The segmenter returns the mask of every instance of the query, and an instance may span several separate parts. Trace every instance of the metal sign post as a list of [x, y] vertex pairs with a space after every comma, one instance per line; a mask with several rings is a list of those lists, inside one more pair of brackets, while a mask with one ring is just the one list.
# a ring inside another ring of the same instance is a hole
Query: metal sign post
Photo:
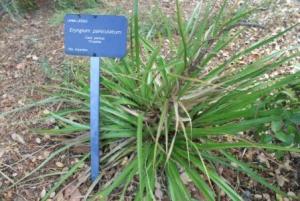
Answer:
[[100, 57], [121, 58], [126, 55], [127, 43], [127, 32], [128, 24], [127, 19], [123, 16], [101, 15], [69, 14], [65, 16], [64, 23], [64, 31], [65, 53], [71, 55], [82, 56], [86, 56], [90, 57], [90, 133], [91, 167], [91, 177], [93, 181], [98, 177], [100, 166], [100, 87]]
[[99, 135], [100, 135], [99, 131], [100, 127], [99, 125], [100, 119], [100, 106], [99, 108], [100, 102], [100, 58], [98, 57], [91, 57], [90, 60], [90, 67], [91, 65], [90, 72], [90, 139], [91, 161], [91, 177], [93, 181], [96, 179], [99, 174], [99, 168], [100, 156], [99, 152], [100, 148]]

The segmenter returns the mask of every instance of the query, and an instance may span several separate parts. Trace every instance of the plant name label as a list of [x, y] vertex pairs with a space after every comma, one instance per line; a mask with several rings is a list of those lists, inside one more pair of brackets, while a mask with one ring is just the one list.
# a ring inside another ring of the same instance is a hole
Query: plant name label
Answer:
[[126, 55], [127, 43], [127, 33], [128, 23], [127, 19], [123, 16], [103, 15], [94, 15], [72, 14], [67, 14], [64, 19], [64, 45], [65, 53], [71, 55], [97, 57], [121, 58]]

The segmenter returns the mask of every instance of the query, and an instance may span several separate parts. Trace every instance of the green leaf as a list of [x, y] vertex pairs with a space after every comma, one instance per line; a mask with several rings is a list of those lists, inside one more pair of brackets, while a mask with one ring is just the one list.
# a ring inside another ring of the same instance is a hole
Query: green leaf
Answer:
[[292, 115], [289, 117], [289, 120], [295, 124], [299, 125], [300, 123], [300, 113], [296, 113]]
[[133, 18], [134, 24], [134, 35], [135, 47], [135, 59], [137, 71], [139, 72], [140, 64], [140, 53], [139, 30], [139, 0], [134, 0]]
[[185, 200], [186, 201], [190, 201], [191, 199], [191, 198], [186, 188], [182, 182], [180, 178], [180, 176], [176, 167], [175, 163], [169, 161], [167, 165], [166, 173], [167, 173], [168, 188], [169, 190], [170, 196], [172, 200], [173, 201], [181, 201]]
[[294, 135], [290, 134], [292, 133], [287, 134], [282, 131], [278, 131], [276, 132], [275, 133], [275, 137], [279, 140], [287, 144], [289, 144], [293, 143], [294, 137]]
[[204, 128], [192, 128], [191, 132], [193, 137], [209, 136], [216, 135], [227, 135], [225, 134], [235, 135], [239, 132], [241, 131], [245, 131], [249, 129], [264, 125], [266, 123], [268, 123], [281, 117], [264, 117], [262, 118], [247, 120], [243, 120], [240, 122], [230, 123], [220, 126], [216, 127]]
[[272, 121], [271, 126], [272, 131], [275, 133], [281, 130], [282, 126], [282, 122], [280, 121]]
[[137, 154], [138, 162], [139, 180], [139, 191], [140, 193], [139, 195], [142, 199], [143, 195], [143, 192], [144, 188], [146, 185], [144, 179], [144, 164], [143, 147], [143, 117], [141, 114], [138, 116], [137, 129]]
[[199, 172], [189, 166], [186, 162], [180, 159], [182, 158], [175, 157], [174, 160], [178, 162], [184, 169], [184, 170], [195, 185], [203, 195], [206, 199], [208, 201], [214, 201], [216, 196], [215, 194], [202, 177]]
[[107, 183], [104, 187], [100, 192], [98, 192], [96, 196], [101, 199], [105, 199], [106, 198], [110, 195], [112, 191], [121, 185], [124, 184], [128, 176], [129, 175], [130, 175], [137, 172], [137, 163], [138, 163], [137, 159], [135, 159], [129, 163], [126, 167], [123, 168], [122, 172], [118, 173], [115, 177], [112, 183]]
[[[243, 200], [233, 188], [229, 185], [225, 179], [217, 174], [214, 170], [210, 168], [208, 171], [209, 175], [213, 182], [217, 184], [219, 188], [225, 192], [233, 201], [241, 201]], [[205, 174], [205, 168], [202, 163], [200, 159], [196, 158], [195, 156], [191, 156], [191, 163], [195, 165], [198, 168]], [[185, 159], [186, 161], [188, 160], [186, 155], [184, 151], [177, 149], [175, 150], [174, 151], [174, 155], [178, 156], [176, 157], [181, 157]]]

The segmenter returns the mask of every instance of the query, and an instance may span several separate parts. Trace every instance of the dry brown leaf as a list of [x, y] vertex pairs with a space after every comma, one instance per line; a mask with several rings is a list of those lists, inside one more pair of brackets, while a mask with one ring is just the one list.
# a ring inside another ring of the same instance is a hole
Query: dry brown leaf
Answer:
[[46, 190], [47, 189], [43, 188], [40, 194], [40, 197], [43, 198], [44, 198], [46, 194]]
[[61, 191], [55, 196], [54, 201], [65, 201], [64, 197], [62, 192]]
[[290, 160], [286, 160], [283, 165], [280, 165], [280, 167], [289, 171], [292, 171], [293, 169], [290, 165], [291, 161]]
[[277, 182], [280, 187], [283, 187], [285, 183], [285, 182], [289, 182], [289, 180], [285, 178], [285, 177], [281, 175], [277, 175], [276, 178]]
[[162, 201], [163, 197], [163, 194], [160, 183], [156, 182], [155, 185], [155, 195], [158, 201]]
[[262, 163], [265, 163], [268, 168], [270, 168], [271, 167], [269, 162], [264, 153], [262, 153], [257, 156], [258, 160]]
[[14, 133], [10, 135], [12, 136], [11, 137], [13, 140], [22, 144], [25, 144], [25, 141], [23, 137], [15, 133]]
[[64, 197], [66, 201], [81, 201], [82, 196], [80, 192], [77, 187], [78, 186], [71, 185], [67, 187], [64, 192]]
[[271, 201], [271, 198], [269, 194], [265, 193], [264, 192], [263, 197], [264, 197], [266, 201]]
[[76, 185], [70, 184], [64, 189], [63, 189], [57, 193], [58, 194], [54, 197], [54, 201], [81, 201], [82, 196]]
[[2, 158], [2, 157], [6, 151], [3, 147], [0, 147], [0, 158]]
[[183, 172], [180, 176], [180, 177], [184, 184], [189, 184], [187, 183], [191, 182], [191, 180], [185, 172]]
[[254, 197], [256, 199], [260, 200], [264, 197], [263, 196], [259, 194], [255, 194]]
[[24, 69], [26, 65], [25, 63], [20, 63], [16, 65], [16, 68], [20, 70]]

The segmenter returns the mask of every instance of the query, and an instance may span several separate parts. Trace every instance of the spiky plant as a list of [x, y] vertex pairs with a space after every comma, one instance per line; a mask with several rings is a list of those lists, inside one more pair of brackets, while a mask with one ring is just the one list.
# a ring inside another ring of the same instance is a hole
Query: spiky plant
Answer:
[[[183, 180], [182, 173], [188, 176], [190, 184], [199, 191], [205, 200], [216, 201], [223, 191], [230, 200], [243, 200], [238, 189], [218, 172], [218, 166], [244, 174], [277, 194], [286, 195], [277, 186], [260, 175], [265, 170], [234, 155], [234, 151], [246, 148], [300, 152], [296, 146], [286, 146], [267, 143], [260, 143], [251, 140], [249, 131], [255, 132], [269, 129], [271, 122], [284, 121], [299, 117], [300, 108], [289, 109], [270, 106], [270, 93], [276, 93], [289, 84], [296, 85], [300, 83], [300, 72], [269, 79], [260, 79], [266, 74], [299, 55], [299, 51], [295, 48], [292, 54], [286, 54], [288, 50], [281, 50], [259, 58], [251, 63], [238, 65], [237, 61], [242, 57], [246, 57], [254, 50], [262, 48], [298, 25], [296, 25], [235, 52], [227, 60], [220, 62], [213, 62], [219, 53], [237, 38], [247, 25], [244, 20], [259, 9], [243, 6], [235, 10], [230, 9], [226, 0], [217, 11], [212, 3], [198, 4], [188, 21], [183, 19], [178, 1], [176, 1], [179, 41], [177, 36], [170, 37], [170, 54], [166, 57], [162, 52], [164, 43], [149, 41], [139, 34], [138, 0], [135, 0], [132, 20], [131, 41], [131, 48], [128, 56], [120, 61], [104, 60], [101, 79], [101, 141], [103, 154], [101, 156], [101, 174], [97, 181], [106, 182], [93, 195], [91, 199], [105, 200], [113, 193], [123, 200], [129, 185], [138, 182], [132, 197], [136, 200], [155, 200], [156, 183], [166, 188], [167, 197], [174, 201], [182, 201], [195, 200], [190, 190]], [[88, 142], [88, 136], [82, 134], [89, 130], [88, 122], [89, 96], [88, 74], [83, 64], [74, 64], [81, 66], [72, 71], [73, 79], [58, 87], [61, 91], [56, 96], [57, 101], [66, 103], [69, 107], [57, 112], [50, 112], [51, 118], [55, 118], [56, 122], [52, 129], [43, 130], [44, 133], [55, 135], [75, 135], [82, 136], [71, 141], [68, 145], [53, 153], [47, 160], [48, 161], [69, 147]], [[58, 180], [47, 195], [56, 190], [74, 173], [82, 168], [81, 164], [87, 159], [87, 155]], [[118, 170], [113, 177], [103, 179], [107, 171], [114, 166]], [[168, 23], [164, 26], [168, 30]]]

